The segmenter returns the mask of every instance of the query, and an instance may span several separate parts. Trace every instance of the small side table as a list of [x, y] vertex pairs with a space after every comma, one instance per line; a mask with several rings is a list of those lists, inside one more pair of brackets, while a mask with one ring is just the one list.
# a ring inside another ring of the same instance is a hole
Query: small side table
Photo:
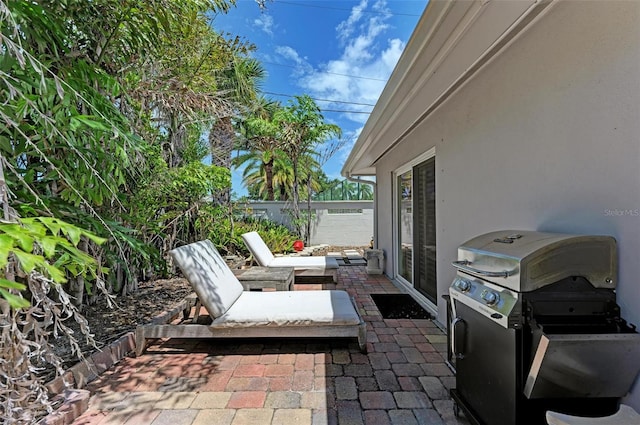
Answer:
[[273, 288], [277, 291], [284, 291], [293, 290], [294, 274], [294, 267], [271, 268], [265, 267], [251, 267], [244, 269], [236, 269], [232, 271], [246, 290], [248, 291], [269, 288]]

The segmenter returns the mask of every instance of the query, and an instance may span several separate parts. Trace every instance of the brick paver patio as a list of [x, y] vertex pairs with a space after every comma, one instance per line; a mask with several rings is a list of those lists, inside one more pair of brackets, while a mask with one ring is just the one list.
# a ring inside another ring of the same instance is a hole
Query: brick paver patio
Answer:
[[92, 394], [89, 409], [74, 424], [230, 425], [255, 424], [287, 425], [328, 424], [353, 425], [404, 424], [469, 424], [464, 418], [456, 418], [448, 391], [456, 382], [445, 362], [447, 336], [429, 320], [383, 320], [369, 294], [400, 292], [386, 277], [367, 275], [363, 266], [344, 266], [339, 269], [338, 289], [344, 289], [354, 296], [367, 325], [368, 355], [360, 354], [356, 342], [345, 340], [260, 340], [255, 342], [243, 340], [174, 340], [159, 341], [138, 358], [127, 357], [93, 381], [88, 387]]

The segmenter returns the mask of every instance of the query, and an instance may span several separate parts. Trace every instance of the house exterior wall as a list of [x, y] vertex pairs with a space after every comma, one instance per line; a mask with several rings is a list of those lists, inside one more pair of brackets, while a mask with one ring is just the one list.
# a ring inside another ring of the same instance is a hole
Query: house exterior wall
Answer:
[[[373, 201], [320, 201], [311, 203], [311, 209], [315, 211], [315, 215], [312, 219], [312, 226], [310, 242], [313, 245], [326, 244], [336, 246], [369, 246], [373, 233], [374, 214]], [[286, 210], [291, 210], [291, 204], [287, 202], [277, 202], [261, 201], [259, 202], [251, 202], [246, 205], [247, 209], [256, 217], [263, 217], [291, 228], [291, 216]], [[301, 209], [306, 211], [307, 205], [305, 203], [300, 205]]]
[[[387, 274], [392, 275], [393, 232], [391, 224], [394, 213], [392, 172], [434, 146], [436, 151], [438, 316], [441, 323], [446, 323], [446, 305], [439, 296], [446, 293], [455, 273], [450, 263], [457, 258], [457, 245], [477, 235], [498, 229], [527, 229], [557, 232], [613, 235], [617, 239], [619, 254], [618, 299], [624, 319], [640, 326], [640, 154], [640, 2], [578, 2], [568, 1], [556, 4], [531, 28], [514, 41], [438, 109], [421, 122], [405, 139], [376, 163], [377, 182], [378, 246], [387, 253]], [[636, 409], [640, 408], [640, 385], [637, 381], [629, 401]]]

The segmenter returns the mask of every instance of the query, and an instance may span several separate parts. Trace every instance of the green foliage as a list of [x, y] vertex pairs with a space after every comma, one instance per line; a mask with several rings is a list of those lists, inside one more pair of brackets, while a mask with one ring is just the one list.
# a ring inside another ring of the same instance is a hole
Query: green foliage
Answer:
[[287, 253], [292, 251], [293, 242], [297, 239], [296, 235], [291, 232], [291, 230], [284, 226], [265, 219], [256, 219], [245, 217], [242, 222], [237, 223], [234, 234], [242, 245], [240, 252], [247, 258], [249, 253], [241, 238], [241, 234], [252, 231], [257, 231], [273, 253]]
[[[99, 255], [113, 266], [124, 268], [124, 275], [135, 282], [139, 269], [160, 258], [152, 255], [172, 246], [159, 243], [172, 220], [203, 201], [203, 197], [230, 185], [227, 170], [219, 170], [199, 164], [208, 152], [208, 145], [200, 141], [202, 130], [209, 127], [218, 114], [234, 108], [231, 101], [219, 89], [227, 64], [235, 60], [241, 61], [251, 48], [237, 38], [226, 39], [213, 30], [205, 13], [209, 11], [226, 12], [235, 1], [209, 0], [187, 0], [178, 2], [163, 0], [100, 0], [89, 3], [81, 0], [53, 1], [0, 0], [0, 42], [5, 53], [0, 59], [0, 120], [0, 160], [5, 160], [7, 185], [15, 198], [12, 206], [23, 216], [56, 216], [110, 239]], [[120, 290], [120, 282], [113, 289]]]
[[[0, 265], [8, 266], [0, 276], [0, 303], [14, 308], [1, 308], [3, 359], [0, 380], [11, 383], [0, 388], [0, 418], [12, 423], [27, 412], [31, 419], [47, 405], [46, 389], [36, 379], [38, 369], [30, 359], [47, 359], [60, 374], [62, 367], [47, 342], [50, 331], [68, 334], [71, 347], [78, 347], [63, 321], [69, 317], [80, 324], [85, 337], [90, 332], [74, 304], [81, 304], [95, 287], [122, 294], [135, 290], [137, 281], [149, 271], [164, 271], [165, 253], [179, 243], [200, 239], [208, 227], [199, 225], [200, 209], [207, 210], [207, 196], [230, 185], [229, 170], [201, 164], [209, 146], [200, 141], [203, 132], [231, 112], [243, 110], [236, 95], [251, 95], [248, 85], [232, 95], [227, 90], [229, 64], [237, 63], [236, 72], [256, 73], [261, 70], [249, 58], [250, 46], [236, 37], [224, 37], [214, 30], [206, 13], [228, 11], [236, 0], [0, 0], [0, 193], [5, 222], [0, 223]], [[110, 272], [106, 282], [100, 277], [108, 268]], [[50, 289], [56, 292], [55, 301], [47, 296]], [[28, 294], [35, 302], [26, 309]]]
[[314, 195], [313, 200], [372, 200], [374, 195], [373, 186], [370, 184], [337, 179], [334, 180], [322, 182], [321, 187], [317, 194]]
[[292, 251], [294, 241], [298, 239], [290, 230], [282, 226], [273, 226], [271, 225], [265, 226], [263, 222], [260, 227], [246, 231], [256, 230], [261, 236], [267, 245], [273, 253], [287, 253]]
[[[322, 188], [321, 182], [327, 180], [321, 168], [320, 160], [328, 160], [315, 150], [321, 144], [334, 146], [326, 140], [340, 136], [341, 131], [338, 126], [325, 123], [318, 107], [309, 96], [297, 96], [294, 101], [283, 107], [279, 102], [273, 102], [260, 98], [259, 107], [237, 125], [242, 138], [238, 144], [239, 155], [233, 161], [234, 167], [245, 166], [243, 174], [243, 182], [254, 199], [274, 200], [307, 199]], [[305, 182], [307, 186], [300, 186], [299, 182]], [[330, 158], [333, 149], [328, 149]]]
[[214, 166], [206, 165], [200, 162], [192, 162], [183, 167], [171, 170], [171, 175], [173, 183], [170, 189], [175, 193], [194, 198], [201, 199], [208, 194], [218, 189], [229, 187], [230, 183], [230, 170], [223, 168]]
[[148, 227], [154, 223], [161, 227], [192, 208], [200, 206], [205, 198], [221, 188], [230, 187], [230, 170], [206, 164], [200, 162], [192, 162], [181, 167], [169, 168], [161, 163], [154, 169], [154, 173], [148, 177], [147, 182], [141, 185], [138, 192], [137, 204], [132, 209], [132, 217], [135, 222], [146, 222]]
[[244, 152], [235, 157], [233, 162], [236, 167], [244, 166], [243, 177], [243, 181], [250, 193], [255, 193], [252, 199], [275, 200], [288, 200], [291, 196], [291, 190], [293, 178], [293, 171], [291, 162], [289, 158], [282, 150], [277, 149], [262, 152], [255, 149], [253, 150]]
[[236, 205], [234, 214], [230, 215], [227, 209], [219, 206], [207, 205], [199, 209], [199, 215], [196, 221], [196, 232], [200, 235], [200, 239], [210, 239], [221, 253], [236, 254], [247, 258], [250, 254], [240, 235], [247, 232], [258, 231], [272, 251], [285, 253], [291, 251], [293, 242], [298, 238], [286, 227], [268, 220], [251, 218], [250, 213]]
[[[334, 137], [340, 137], [341, 129], [337, 125], [325, 123], [320, 110], [311, 97], [304, 95], [295, 97], [295, 101], [290, 102], [288, 106], [278, 111], [276, 118], [282, 125], [283, 130], [282, 134], [283, 144], [282, 149], [291, 158], [293, 173], [292, 197], [293, 213], [293, 221], [296, 226], [297, 234], [302, 238], [303, 230], [299, 206], [299, 182], [301, 166], [319, 143], [324, 142]], [[307, 216], [306, 231], [308, 240], [311, 218]], [[306, 182], [311, 183], [309, 175]]]
[[[87, 238], [100, 245], [106, 241], [93, 234], [78, 227], [57, 219], [48, 217], [23, 218], [17, 223], [0, 222], [0, 268], [5, 269], [11, 261], [16, 268], [17, 275], [27, 275], [35, 271], [57, 284], [64, 284], [67, 280], [67, 276], [80, 276], [95, 279], [100, 272], [105, 272], [105, 269], [101, 269], [94, 258], [77, 248], [82, 237]], [[24, 284], [9, 280], [4, 278], [0, 278], [0, 292], [13, 308], [27, 307], [29, 302], [16, 294], [16, 291], [22, 291], [27, 288]]]
[[233, 231], [233, 221], [226, 208], [212, 204], [202, 205], [198, 212], [198, 217], [195, 222], [196, 231], [198, 235], [198, 239], [210, 239], [220, 252], [231, 254], [238, 252], [240, 246], [234, 236]]

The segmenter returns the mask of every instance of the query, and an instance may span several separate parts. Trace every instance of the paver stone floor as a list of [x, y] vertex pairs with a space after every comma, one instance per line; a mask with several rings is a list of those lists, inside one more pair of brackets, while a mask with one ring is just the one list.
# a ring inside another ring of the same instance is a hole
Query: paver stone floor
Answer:
[[[463, 417], [455, 418], [449, 390], [456, 382], [445, 362], [447, 337], [432, 321], [404, 319], [384, 320], [368, 294], [401, 292], [383, 275], [367, 275], [364, 266], [340, 266], [337, 289], [345, 289], [354, 297], [367, 326], [368, 355], [360, 353], [355, 341], [318, 339], [233, 340], [229, 339], [158, 340], [139, 358], [126, 357], [87, 386], [92, 394], [88, 411], [74, 421], [75, 425], [151, 424], [156, 425], [238, 425], [244, 424], [299, 425], [315, 424], [366, 425], [398, 424], [411, 425], [469, 424]], [[297, 285], [296, 290], [315, 288]]]

